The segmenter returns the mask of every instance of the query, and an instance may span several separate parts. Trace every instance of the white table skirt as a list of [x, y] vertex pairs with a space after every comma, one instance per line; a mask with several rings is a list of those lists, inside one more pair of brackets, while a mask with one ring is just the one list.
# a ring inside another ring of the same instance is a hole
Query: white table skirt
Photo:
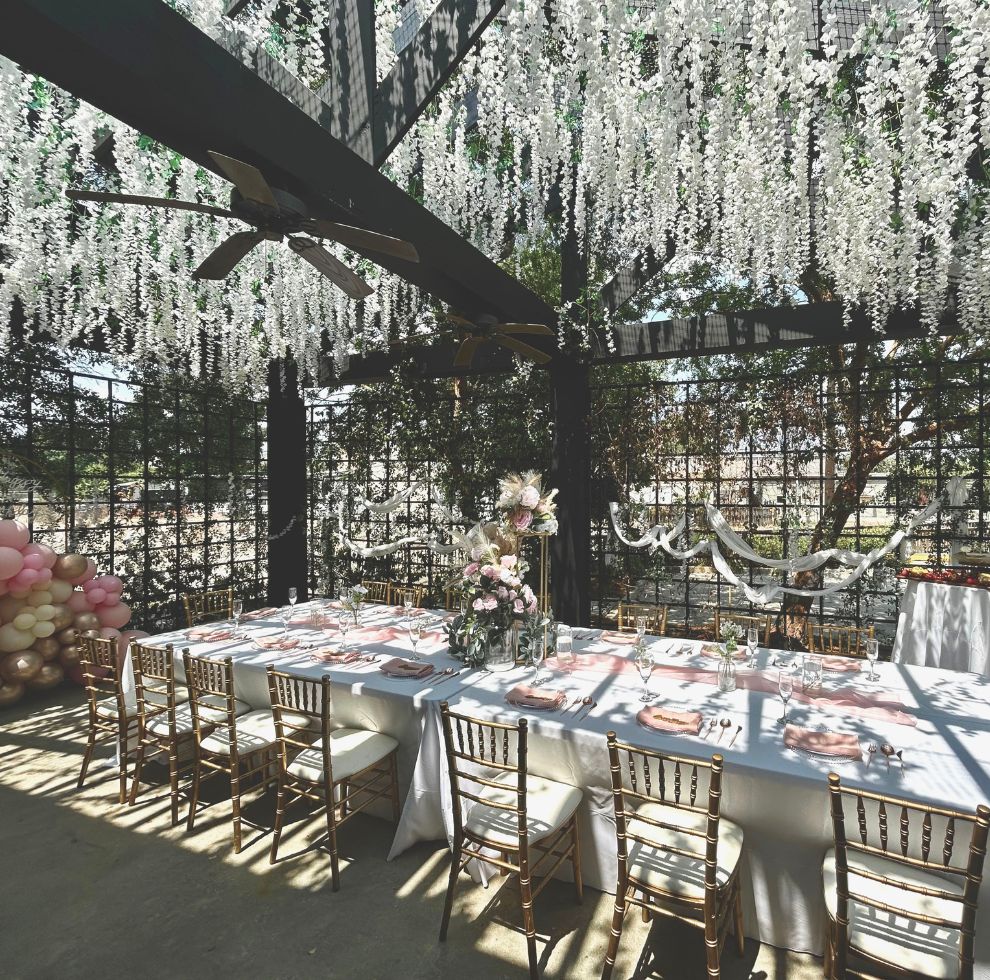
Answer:
[[[234, 658], [236, 694], [256, 707], [267, 707], [266, 663], [307, 676], [332, 676], [335, 720], [386, 732], [400, 741], [400, 779], [408, 788], [390, 859], [420, 840], [449, 839], [450, 800], [439, 720], [439, 703], [446, 698], [457, 711], [511, 723], [523, 715], [529, 719], [529, 768], [532, 773], [578, 785], [585, 795], [580, 814], [583, 871], [588, 885], [611, 892], [615, 884], [615, 835], [605, 734], [610, 729], [632, 743], [702, 759], [719, 750], [726, 758], [722, 813], [744, 829], [743, 888], [746, 935], [774, 946], [821, 954], [824, 914], [820, 866], [832, 839], [825, 774], [833, 767], [851, 785], [969, 809], [990, 798], [990, 682], [979, 676], [879, 663], [880, 684], [868, 685], [864, 674], [826, 675], [826, 686], [874, 690], [900, 700], [919, 721], [916, 727], [845, 716], [838, 710], [790, 702], [794, 722], [856, 732], [865, 741], [890, 742], [904, 751], [905, 766], [887, 766], [879, 752], [871, 763], [828, 764], [783, 748], [778, 723], [782, 705], [777, 697], [745, 688], [722, 694], [711, 684], [654, 675], [650, 688], [673, 706], [700, 709], [706, 717], [730, 717], [743, 728], [731, 749], [727, 738], [674, 737], [643, 730], [635, 721], [642, 685], [634, 674], [553, 673], [546, 686], [567, 690], [569, 698], [590, 693], [600, 704], [578, 721], [568, 714], [524, 713], [504, 703], [505, 692], [515, 684], [533, 677], [519, 667], [501, 675], [464, 670], [459, 677], [434, 684], [385, 678], [374, 665], [331, 667], [311, 661], [305, 652], [273, 654], [234, 643], [190, 644], [177, 633], [153, 639], [191, 646], [193, 653]], [[694, 645], [658, 639], [655, 643], [658, 661], [672, 666], [715, 667]], [[977, 976], [990, 979], [990, 872], [981, 896], [977, 935]], [[408, 655], [405, 638], [367, 645], [368, 652]], [[579, 652], [606, 651], [628, 656], [628, 648], [576, 643]], [[438, 668], [456, 665], [437, 644], [431, 658]], [[395, 616], [383, 609], [368, 616], [371, 622], [395, 623]], [[760, 651], [760, 666], [766, 670], [777, 651]], [[257, 628], [280, 629], [269, 622]]]
[[901, 604], [892, 658], [895, 663], [972, 672], [990, 677], [990, 590], [984, 588], [909, 580]]

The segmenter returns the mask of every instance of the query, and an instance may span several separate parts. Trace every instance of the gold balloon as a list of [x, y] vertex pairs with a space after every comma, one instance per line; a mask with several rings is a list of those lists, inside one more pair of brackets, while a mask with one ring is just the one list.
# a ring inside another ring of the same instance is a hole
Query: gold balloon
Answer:
[[11, 683], [0, 681], [0, 708], [13, 705], [23, 697], [26, 689], [24, 683], [15, 682]]
[[41, 671], [44, 661], [41, 655], [33, 650], [25, 650], [20, 652], [8, 654], [0, 661], [0, 677], [9, 682], [24, 683], [32, 679]]
[[75, 615], [65, 604], [56, 604], [54, 607], [55, 611], [55, 615], [52, 621], [56, 631], [64, 630], [73, 625]]
[[54, 577], [65, 580], [76, 578], [84, 573], [87, 567], [87, 562], [84, 556], [77, 554], [70, 553], [58, 557], [52, 569]]
[[64, 678], [64, 671], [61, 665], [57, 663], [45, 663], [37, 675], [26, 683], [29, 688], [41, 690], [52, 688], [56, 686], [62, 682]]
[[63, 667], [67, 668], [75, 666], [80, 663], [82, 650], [74, 644], [62, 646], [59, 653], [58, 658]]
[[75, 628], [81, 631], [94, 630], [99, 630], [100, 626], [100, 622], [95, 613], [89, 612], [77, 614], [74, 620]]
[[74, 626], [62, 630], [56, 634], [55, 638], [63, 645], [73, 644], [75, 642], [76, 630]]
[[40, 654], [46, 662], [51, 661], [58, 655], [61, 647], [58, 641], [53, 637], [37, 638], [31, 648]]

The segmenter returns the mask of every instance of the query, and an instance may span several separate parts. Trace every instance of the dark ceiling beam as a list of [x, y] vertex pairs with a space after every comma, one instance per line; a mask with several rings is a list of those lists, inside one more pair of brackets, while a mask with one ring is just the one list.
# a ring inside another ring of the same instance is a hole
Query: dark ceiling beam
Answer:
[[601, 298], [608, 313], [614, 316], [623, 305], [633, 299], [675, 256], [676, 246], [673, 238], [668, 238], [663, 253], [650, 246], [617, 271], [614, 275], [601, 289]]
[[420, 28], [414, 40], [400, 52], [396, 63], [378, 85], [374, 115], [375, 133], [375, 163], [380, 166], [416, 121], [504, 5], [505, 0], [443, 0]]
[[414, 243], [422, 256], [419, 265], [376, 255], [379, 264], [471, 316], [488, 312], [505, 319], [555, 324], [554, 310], [389, 180], [332, 137], [325, 124], [330, 108], [261, 50], [254, 53], [256, 73], [159, 0], [91, 0], [83, 5], [53, 0], [5, 0], [0, 51], [27, 70], [35, 72], [207, 168], [217, 169], [207, 152], [212, 149], [254, 163], [275, 184], [302, 198], [320, 215], [404, 238]]

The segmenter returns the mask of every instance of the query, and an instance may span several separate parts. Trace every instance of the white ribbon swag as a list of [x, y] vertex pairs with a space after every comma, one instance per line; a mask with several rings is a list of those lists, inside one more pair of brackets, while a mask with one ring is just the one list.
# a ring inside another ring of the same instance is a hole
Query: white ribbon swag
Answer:
[[[669, 532], [657, 524], [635, 541], [626, 536], [619, 526], [619, 503], [609, 502], [609, 515], [613, 531], [620, 542], [636, 550], [659, 548], [677, 560], [684, 560], [706, 552], [710, 552], [715, 570], [730, 584], [741, 589], [747, 600], [756, 605], [765, 606], [775, 601], [783, 594], [810, 598], [823, 596], [848, 588], [870, 568], [912, 536], [915, 528], [931, 519], [941, 508], [946, 497], [952, 503], [965, 500], [965, 479], [955, 476], [937, 498], [908, 521], [904, 528], [897, 530], [885, 544], [865, 553], [835, 547], [790, 559], [771, 559], [757, 553], [730, 526], [719, 510], [710, 503], [705, 504], [706, 519], [717, 539], [704, 539], [686, 550], [679, 550], [671, 543], [679, 538], [687, 524], [683, 516]], [[831, 560], [853, 570], [843, 579], [824, 588], [812, 590], [781, 586], [774, 583], [755, 588], [740, 579], [725, 558], [719, 546], [719, 540], [727, 548], [752, 564], [789, 573], [794, 573], [819, 569]]]
[[[438, 554], [450, 554], [463, 549], [463, 545], [455, 541], [450, 544], [441, 544], [436, 534], [428, 539], [418, 535], [409, 535], [394, 541], [375, 546], [363, 546], [350, 539], [345, 526], [345, 502], [341, 500], [337, 507], [338, 525], [342, 545], [358, 558], [381, 557], [395, 552], [407, 545], [413, 545], [433, 551]], [[375, 503], [365, 496], [354, 508], [355, 517], [365, 511], [379, 515], [392, 513], [409, 500], [418, 483], [414, 483], [395, 494], [383, 502]], [[437, 509], [443, 519], [452, 520], [453, 516], [446, 508], [438, 505]]]

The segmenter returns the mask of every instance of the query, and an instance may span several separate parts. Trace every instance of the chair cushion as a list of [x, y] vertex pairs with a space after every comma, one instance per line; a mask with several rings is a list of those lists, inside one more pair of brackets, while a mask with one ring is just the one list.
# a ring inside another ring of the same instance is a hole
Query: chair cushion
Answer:
[[[260, 709], [237, 717], [235, 724], [238, 754], [243, 755], [271, 746], [276, 742], [276, 733], [271, 709]], [[201, 741], [202, 749], [216, 754], [225, 755], [229, 754], [229, 739], [227, 725], [220, 727]], [[308, 716], [283, 711], [283, 718], [291, 723], [300, 727], [307, 727], [314, 720]]]
[[[923, 976], [935, 978], [957, 978], [959, 973], [960, 930], [954, 928], [933, 926], [909, 917], [881, 911], [851, 898], [848, 905], [850, 946], [855, 949]], [[962, 880], [906, 865], [895, 860], [848, 850], [850, 891], [910, 913], [921, 914], [960, 923], [963, 904], [898, 888], [897, 880], [963, 896]], [[826, 905], [830, 916], [835, 920], [837, 905], [836, 862], [834, 849], [829, 849], [823, 863], [823, 879]], [[895, 883], [886, 884], [855, 875], [857, 867], [883, 875]]]
[[[346, 779], [387, 757], [399, 745], [395, 739], [385, 734], [361, 729], [343, 728], [332, 732], [330, 736], [330, 748], [334, 781]], [[314, 783], [324, 783], [322, 750], [319, 744], [302, 751], [294, 758], [287, 771], [290, 775]]]
[[[116, 719], [118, 716], [117, 704], [115, 698], [109, 698], [97, 702], [96, 709], [97, 715], [109, 719]], [[134, 717], [137, 713], [137, 707], [136, 706], [124, 706], [128, 717]]]
[[[194, 729], [191, 708], [187, 700], [176, 705], [176, 735], [193, 733]], [[148, 721], [146, 728], [149, 733], [160, 736], [166, 736], [170, 733], [167, 713], [158, 713]], [[204, 718], [202, 723], [207, 724]]]
[[[700, 902], [704, 899], [705, 859], [683, 856], [630, 839], [628, 843], [628, 873], [636, 880], [683, 899]], [[706, 844], [707, 814], [694, 812], [658, 802], [642, 803], [627, 821], [627, 832], [669, 846], [704, 853]], [[716, 881], [720, 889], [727, 884], [739, 861], [744, 837], [742, 829], [730, 820], [720, 817], [717, 854]], [[701, 831], [701, 838], [675, 829], [657, 827], [637, 818], [641, 816], [664, 822], [672, 826]]]
[[[582, 800], [582, 792], [573, 786], [529, 774], [527, 778], [527, 833], [530, 842], [537, 841], [555, 832], [568, 821]], [[518, 842], [518, 821], [514, 811], [496, 809], [471, 802], [466, 812], [464, 826], [467, 831], [493, 842], [516, 846]], [[505, 787], [496, 789], [468, 783], [468, 791], [495, 802], [516, 805], [518, 776], [515, 772], [504, 772], [493, 780]]]
[[[167, 697], [164, 690], [150, 690], [145, 688], [145, 699], [147, 703], [157, 706], [164, 706], [167, 702]], [[177, 707], [188, 700], [188, 690], [184, 685], [176, 684], [175, 694]]]

